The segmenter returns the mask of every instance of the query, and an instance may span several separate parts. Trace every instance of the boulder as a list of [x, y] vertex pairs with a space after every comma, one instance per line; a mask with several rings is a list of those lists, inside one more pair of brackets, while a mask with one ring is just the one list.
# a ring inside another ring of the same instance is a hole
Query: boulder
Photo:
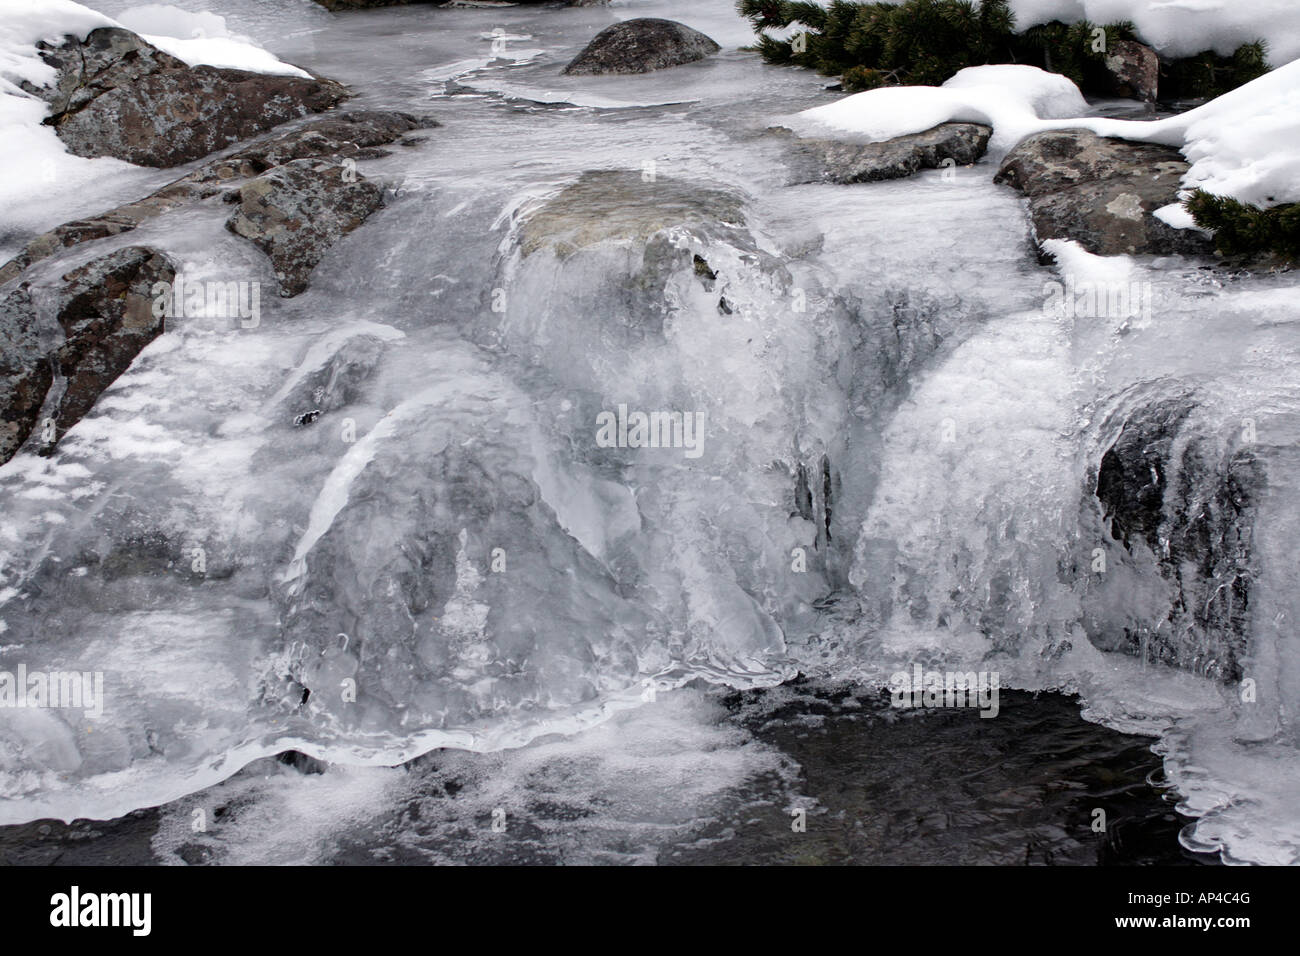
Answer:
[[649, 178], [638, 172], [618, 170], [586, 170], [581, 177], [539, 207], [522, 214], [519, 238], [524, 257], [548, 247], [562, 260], [583, 249], [610, 240], [644, 241], [671, 227], [706, 229], [720, 225], [724, 229], [745, 225], [743, 202], [733, 193], [669, 177]]
[[54, 86], [28, 89], [48, 101], [52, 110], [46, 122], [53, 127], [70, 152], [83, 157], [112, 157], [143, 166], [168, 167], [192, 161], [266, 131], [286, 121], [334, 107], [348, 95], [345, 87], [324, 78], [271, 75], [205, 66], [193, 67], [159, 50], [135, 34], [117, 27], [93, 30], [84, 41], [71, 36], [59, 48], [42, 44], [41, 57], [58, 72]]
[[721, 47], [706, 35], [675, 21], [656, 18], [638, 18], [616, 24], [600, 32], [562, 72], [572, 75], [639, 74], [701, 60], [719, 51]]
[[1105, 138], [1086, 130], [1070, 129], [1040, 133], [1025, 139], [1007, 155], [995, 179], [1027, 194], [1036, 240], [1073, 239], [1093, 254], [1174, 254], [1207, 255], [1213, 252], [1211, 239], [1199, 231], [1175, 229], [1153, 216], [1155, 210], [1178, 201], [1182, 178], [1189, 166], [1178, 150], [1158, 145]]
[[144, 198], [90, 218], [64, 223], [30, 241], [16, 257], [0, 267], [0, 284], [9, 282], [35, 263], [66, 247], [134, 230], [140, 224], [173, 209], [234, 189], [243, 181], [291, 160], [310, 158], [330, 158], [373, 159], [390, 154], [380, 147], [399, 139], [414, 130], [439, 126], [433, 119], [386, 111], [359, 111], [314, 118], [303, 125], [251, 144], [231, 155], [215, 160]]
[[383, 205], [383, 189], [341, 164], [301, 158], [277, 167], [239, 187], [238, 206], [226, 225], [233, 232], [253, 242], [267, 254], [274, 267], [282, 296], [292, 297], [306, 290], [310, 273], [336, 241], [360, 226], [365, 219]]
[[1160, 59], [1153, 49], [1135, 41], [1122, 40], [1113, 44], [1104, 61], [1107, 75], [1109, 79], [1107, 91], [1115, 95], [1153, 103], [1157, 100], [1160, 66]]
[[876, 143], [857, 143], [824, 139], [796, 139], [794, 143], [797, 154], [795, 183], [820, 182], [851, 184], [905, 178], [921, 170], [953, 165], [972, 165], [985, 154], [992, 131], [988, 126], [966, 123], [944, 123], [929, 130]]
[[26, 284], [18, 286], [0, 300], [0, 419], [0, 462], [7, 461], [31, 435], [42, 415], [51, 423], [41, 429], [41, 452], [48, 453], [65, 433], [91, 409], [101, 393], [128, 368], [139, 352], [163, 331], [164, 318], [154, 314], [154, 285], [173, 282], [176, 269], [167, 257], [146, 247], [127, 247], [93, 260], [65, 275], [54, 295], [53, 321], [41, 315]]

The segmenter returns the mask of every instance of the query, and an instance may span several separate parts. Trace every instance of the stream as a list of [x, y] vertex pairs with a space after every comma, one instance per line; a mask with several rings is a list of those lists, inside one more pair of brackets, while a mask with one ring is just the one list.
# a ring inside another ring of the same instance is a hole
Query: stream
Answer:
[[[440, 122], [357, 171], [386, 188], [386, 207], [332, 248], [300, 297], [279, 299], [267, 259], [223, 227], [228, 208], [204, 203], [52, 258], [32, 273], [53, 276], [118, 245], [155, 245], [183, 264], [187, 281], [260, 282], [259, 321], [204, 314], [172, 321], [47, 459], [21, 454], [0, 469], [0, 666], [104, 673], [104, 715], [81, 723], [46, 710], [5, 713], [0, 744], [0, 860], [50, 862], [599, 862], [1298, 863], [1296, 560], [1300, 518], [1300, 304], [1293, 275], [1245, 275], [1181, 259], [1099, 259], [1077, 251], [1039, 262], [1020, 194], [992, 182], [998, 159], [871, 185], [793, 184], [789, 144], [768, 128], [835, 97], [822, 76], [763, 64], [730, 0], [650, 0], [606, 8], [393, 8], [331, 16], [305, 0], [201, 2], [283, 59], [351, 86], [349, 109], [398, 109]], [[565, 77], [559, 70], [605, 24], [635, 15], [678, 18], [724, 47], [708, 60], [643, 76]], [[1216, 555], [1204, 567], [1116, 537], [1101, 493], [1107, 452], [1133, 435], [1166, 448], [1163, 547]], [[886, 686], [910, 667], [1000, 675], [1000, 715], [890, 708]], [[684, 415], [688, 434], [672, 448], [601, 441], [600, 415], [621, 409]], [[1051, 285], [1068, 271], [1074, 282], [1129, 286], [1149, 307], [1090, 316], [1052, 307]], [[110, 193], [64, 197], [53, 223], [121, 200], [118, 180]], [[1113, 822], [1103, 835], [1090, 827], [1097, 807]], [[87, 3], [112, 16], [131, 3]]]

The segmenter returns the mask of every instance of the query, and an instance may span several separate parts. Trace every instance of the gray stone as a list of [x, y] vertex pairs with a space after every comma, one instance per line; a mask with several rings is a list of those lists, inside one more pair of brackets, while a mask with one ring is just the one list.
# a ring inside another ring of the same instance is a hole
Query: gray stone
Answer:
[[1169, 254], [1207, 255], [1213, 252], [1211, 239], [1197, 231], [1175, 229], [1152, 216], [1153, 211], [1177, 201], [1187, 163], [1180, 153], [1169, 147], [1101, 137], [1087, 130], [1072, 129], [1040, 133], [1025, 139], [1008, 154], [994, 180], [1026, 193], [1037, 240], [1073, 239], [1094, 255]]
[[944, 123], [929, 130], [876, 143], [857, 143], [824, 139], [796, 139], [795, 183], [822, 182], [849, 184], [904, 178], [924, 169], [973, 164], [985, 154], [992, 131], [988, 126], [965, 123]]
[[239, 189], [239, 205], [226, 224], [231, 231], [250, 240], [267, 254], [274, 267], [282, 296], [292, 297], [306, 290], [310, 273], [333, 244], [362, 224], [368, 216], [383, 205], [383, 189], [340, 164], [301, 158], [277, 167], [245, 184]]
[[1157, 100], [1160, 64], [1158, 55], [1150, 48], [1136, 41], [1122, 40], [1114, 44], [1105, 59], [1106, 70], [1110, 80], [1108, 92], [1118, 96], [1141, 100], [1152, 103]]
[[332, 108], [349, 95], [343, 86], [327, 79], [278, 76], [205, 66], [192, 67], [150, 45], [136, 34], [115, 27], [93, 30], [84, 41], [69, 37], [61, 47], [42, 46], [42, 58], [59, 72], [53, 87], [29, 89], [49, 102], [52, 110], [48, 120], [71, 153], [85, 157], [112, 157], [143, 166], [168, 167], [189, 162], [259, 134], [289, 120]]
[[8, 461], [29, 436], [35, 425], [53, 378], [53, 367], [48, 357], [51, 337], [49, 330], [42, 330], [28, 288], [21, 287], [10, 292], [0, 300], [0, 463]]
[[563, 72], [571, 75], [639, 74], [701, 60], [719, 51], [720, 46], [704, 34], [678, 22], [656, 18], [638, 18], [616, 24], [600, 32]]

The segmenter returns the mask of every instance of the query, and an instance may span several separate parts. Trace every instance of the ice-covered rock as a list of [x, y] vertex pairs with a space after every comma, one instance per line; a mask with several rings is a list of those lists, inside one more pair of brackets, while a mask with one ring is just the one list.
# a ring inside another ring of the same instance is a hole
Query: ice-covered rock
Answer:
[[[1089, 638], [1098, 646], [1172, 664], [1228, 682], [1240, 680], [1251, 625], [1252, 541], [1256, 502], [1265, 474], [1253, 451], [1239, 442], [1240, 428], [1228, 428], [1216, 435], [1197, 417], [1194, 393], [1159, 396], [1118, 413], [1106, 427], [1118, 433], [1096, 467], [1094, 493], [1111, 538], [1127, 552], [1115, 555], [1105, 573], [1093, 576], [1084, 616]], [[1132, 595], [1146, 590], [1168, 610], [1160, 621], [1136, 613]]]
[[0, 300], [0, 313], [4, 318], [6, 346], [3, 375], [0, 379], [0, 418], [5, 424], [0, 436], [0, 461], [7, 460], [21, 446], [45, 415], [37, 440], [43, 452], [52, 449], [59, 439], [89, 411], [102, 392], [128, 367], [139, 352], [163, 331], [163, 316], [155, 314], [155, 284], [171, 282], [176, 272], [168, 257], [145, 247], [127, 247], [97, 258], [65, 275], [55, 294], [57, 302], [52, 322], [33, 302], [30, 289], [23, 284]]

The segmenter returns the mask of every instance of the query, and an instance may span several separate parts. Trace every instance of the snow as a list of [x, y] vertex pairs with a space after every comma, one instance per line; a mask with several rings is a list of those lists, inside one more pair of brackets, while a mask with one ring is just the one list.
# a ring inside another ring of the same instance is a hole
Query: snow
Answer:
[[52, 129], [40, 125], [46, 114], [46, 104], [23, 91], [18, 84], [22, 82], [42, 86], [52, 83], [57, 73], [36, 55], [35, 43], [44, 40], [57, 43], [65, 33], [86, 34], [99, 27], [112, 26], [114, 21], [69, 0], [0, 0], [0, 208], [13, 209], [32, 189], [54, 191], [60, 182], [65, 189], [74, 170], [80, 174], [73, 179], [73, 185], [87, 184], [99, 176], [102, 167], [116, 161], [95, 164], [93, 171], [87, 162], [68, 156]]
[[1300, 59], [1169, 122], [1172, 129], [1185, 125], [1183, 152], [1193, 165], [1186, 178], [1186, 184], [1262, 206], [1300, 200]]
[[192, 66], [207, 65], [271, 74], [309, 77], [308, 73], [297, 67], [284, 63], [246, 37], [233, 35], [228, 31], [224, 17], [209, 12], [193, 13], [171, 5], [149, 4], [131, 8], [119, 14], [117, 23], [139, 34], [150, 43]]
[[1300, 60], [1296, 60], [1193, 110], [1164, 120], [1144, 122], [1090, 118], [1075, 124], [1104, 135], [1179, 147], [1191, 164], [1183, 185], [1266, 207], [1300, 200], [1300, 105]]
[[35, 83], [45, 84], [54, 78], [54, 70], [35, 57], [34, 45], [41, 40], [58, 43], [65, 34], [85, 35], [96, 28], [117, 25], [114, 21], [71, 0], [0, 0], [0, 74], [8, 81], [19, 78]]
[[142, 34], [143, 38], [157, 47], [192, 66], [207, 65], [267, 74], [296, 76], [306, 78], [310, 76], [306, 71], [281, 61], [268, 51], [254, 46], [237, 39], [221, 37], [181, 39], [156, 34]]
[[116, 15], [117, 23], [137, 33], [185, 39], [199, 37], [222, 38], [230, 36], [225, 17], [211, 12], [191, 12], [169, 4], [146, 4], [129, 8]]
[[1262, 206], [1300, 201], [1300, 70], [1299, 59], [1191, 111], [1158, 121], [1132, 121], [1082, 116], [1087, 107], [1075, 86], [1066, 78], [1025, 66], [987, 66], [964, 69], [941, 87], [895, 87], [866, 91], [796, 115], [790, 125], [804, 135], [833, 131], [876, 141], [923, 131], [947, 121], [980, 122], [995, 127], [990, 149], [996, 157], [1026, 136], [1050, 129], [1083, 128], [1101, 135], [1162, 144], [1181, 149], [1191, 164], [1183, 185]]
[[962, 69], [941, 87], [885, 87], [850, 96], [836, 102], [800, 113], [793, 124], [797, 132], [806, 134], [830, 131], [864, 137], [873, 142], [921, 131], [948, 121], [983, 123], [995, 129], [992, 147], [995, 152], [1004, 152], [1025, 136], [1039, 129], [1043, 119], [1081, 116], [1089, 107], [1075, 84], [1066, 77], [1026, 65], [997, 65]]

